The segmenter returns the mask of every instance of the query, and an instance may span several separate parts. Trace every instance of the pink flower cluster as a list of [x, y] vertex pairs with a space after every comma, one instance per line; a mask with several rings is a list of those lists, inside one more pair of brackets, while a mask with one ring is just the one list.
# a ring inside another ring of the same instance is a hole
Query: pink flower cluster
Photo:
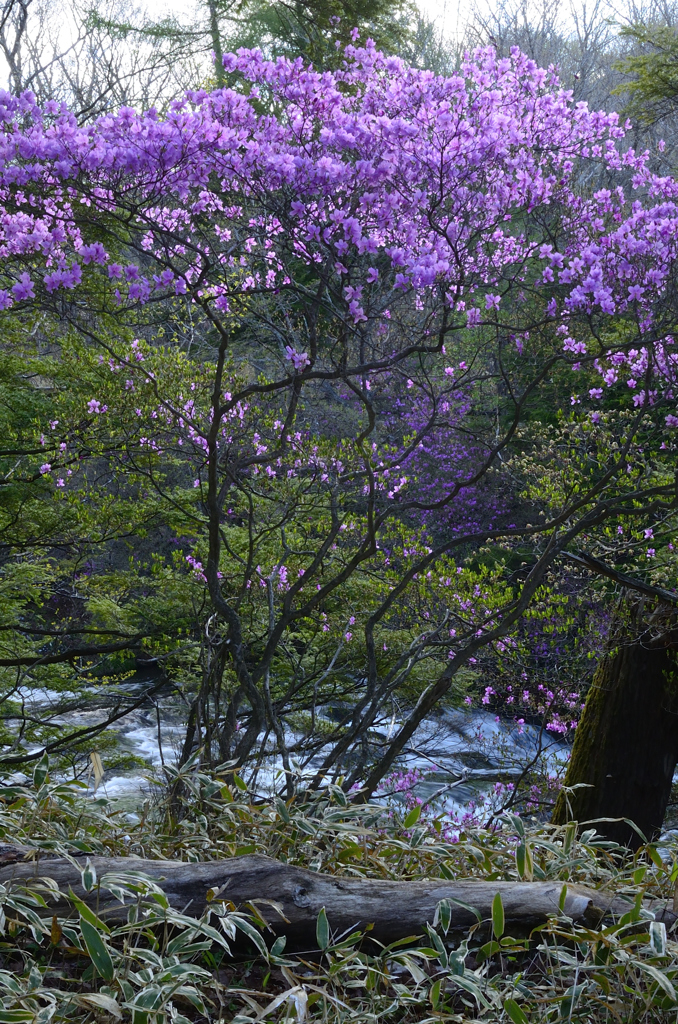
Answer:
[[[345, 68], [332, 76], [307, 69], [298, 61], [266, 61], [258, 50], [226, 56], [224, 63], [253, 86], [268, 89], [281, 112], [277, 118], [258, 114], [254, 98], [234, 90], [190, 93], [163, 118], [126, 109], [82, 128], [72, 115], [50, 104], [40, 110], [30, 93], [17, 97], [0, 93], [0, 200], [5, 208], [0, 223], [0, 253], [8, 280], [0, 295], [4, 307], [34, 298], [38, 284], [47, 294], [79, 288], [86, 267], [109, 278], [119, 302], [144, 303], [159, 292], [193, 295], [223, 311], [233, 294], [280, 290], [290, 284], [290, 259], [328, 268], [336, 279], [348, 322], [358, 326], [387, 312], [371, 298], [381, 281], [375, 257], [387, 258], [395, 288], [422, 293], [444, 281], [447, 299], [469, 325], [500, 316], [506, 270], [537, 258], [543, 278], [569, 285], [564, 312], [596, 305], [608, 312], [629, 304], [641, 307], [664, 283], [676, 233], [675, 186], [650, 176], [643, 159], [615, 147], [623, 134], [615, 115], [591, 112], [583, 105], [574, 106], [555, 78], [517, 51], [502, 60], [491, 49], [479, 51], [455, 75], [440, 79], [379, 53], [369, 42], [364, 48], [347, 47]], [[575, 196], [573, 179], [576, 160], [597, 158], [613, 170], [625, 168], [662, 201], [657, 207], [626, 210], [624, 194], [602, 190], [586, 201]], [[557, 202], [571, 209], [571, 244], [564, 254], [542, 245], [537, 252], [512, 222], [514, 211]], [[138, 240], [140, 261], [124, 267], [112, 261], [102, 241], [89, 242], [83, 203], [100, 229], [130, 208], [143, 227]], [[300, 371], [314, 355], [290, 350], [286, 355]], [[607, 214], [617, 220], [611, 233], [599, 227]], [[36, 260], [30, 275], [21, 264], [26, 256]], [[224, 266], [232, 268], [232, 283], [225, 283]]]
[[[640, 407], [674, 399], [678, 355], [660, 317], [678, 254], [678, 183], [650, 172], [648, 158], [620, 145], [624, 134], [616, 116], [574, 104], [555, 78], [517, 50], [502, 59], [491, 49], [477, 50], [451, 77], [437, 77], [380, 54], [371, 43], [347, 47], [343, 67], [333, 75], [317, 72], [297, 60], [268, 60], [257, 50], [224, 57], [226, 69], [237, 72], [248, 88], [190, 92], [163, 116], [124, 109], [83, 126], [57, 103], [40, 108], [30, 92], [18, 97], [0, 92], [0, 310], [27, 303], [65, 301], [97, 275], [115, 303], [132, 308], [162, 297], [187, 296], [218, 318], [230, 312], [237, 297], [281, 296], [311, 270], [324, 282], [349, 335], [388, 340], [394, 303], [407, 300], [421, 315], [435, 313], [461, 328], [515, 319], [510, 297], [516, 284], [542, 296], [566, 360], [594, 360], [578, 332], [594, 317], [624, 316], [634, 323], [640, 344], [623, 346], [610, 331], [607, 349], [594, 355], [605, 388], [625, 380]], [[535, 211], [559, 209], [562, 233], [557, 243], [537, 239], [524, 225]], [[579, 169], [588, 163], [630, 182], [587, 194], [578, 189]], [[317, 361], [316, 345], [284, 345], [284, 357], [297, 375], [312, 371]], [[124, 224], [131, 263], [117, 263], [109, 251]], [[261, 89], [267, 92], [279, 114], [262, 116], [255, 103]], [[384, 366], [375, 357], [360, 378], [363, 392], [375, 385], [369, 370]], [[393, 501], [407, 482], [402, 476], [387, 492]], [[513, 335], [521, 352], [529, 330]], [[604, 388], [589, 388], [590, 401], [599, 401]], [[663, 419], [673, 429], [678, 419], [671, 410]]]

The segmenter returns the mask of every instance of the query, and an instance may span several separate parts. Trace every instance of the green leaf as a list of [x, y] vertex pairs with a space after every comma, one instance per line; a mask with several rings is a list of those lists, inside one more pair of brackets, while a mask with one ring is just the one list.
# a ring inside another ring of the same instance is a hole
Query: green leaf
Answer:
[[475, 917], [479, 924], [482, 920], [480, 912], [473, 906], [465, 902], [449, 896], [446, 901], [450, 904], [465, 910]]
[[0, 1024], [23, 1024], [23, 1022], [28, 1022], [28, 1024], [32, 1024], [35, 1018], [35, 1014], [31, 1011], [23, 1010], [0, 1010]]
[[331, 787], [331, 792], [332, 798], [344, 808], [348, 806], [346, 795], [339, 785]]
[[82, 936], [91, 959], [97, 971], [104, 980], [112, 982], [115, 974], [112, 959], [98, 930], [87, 919], [81, 918], [80, 924]]
[[472, 995], [480, 1007], [489, 1008], [490, 1004], [487, 999], [483, 994], [479, 984], [472, 976], [455, 976], [454, 981], [456, 985]]
[[286, 805], [280, 797], [276, 797], [275, 800], [276, 809], [279, 815], [286, 824], [289, 824], [291, 819], [290, 816], [289, 811]]
[[236, 916], [234, 919], [235, 926], [252, 941], [262, 955], [268, 960], [269, 952], [264, 939], [254, 926], [245, 918]]
[[19, 996], [23, 993], [23, 988], [17, 980], [14, 974], [0, 970], [0, 986], [15, 995]]
[[182, 986], [176, 990], [176, 994], [181, 995], [188, 1000], [201, 1015], [206, 1018], [208, 1014], [202, 998], [197, 990], [194, 986]]
[[430, 992], [430, 1000], [432, 1008], [436, 1011], [440, 998], [441, 980], [437, 980], [432, 986]]
[[637, 893], [634, 903], [633, 908], [619, 918], [619, 925], [624, 926], [634, 923], [640, 919], [642, 906], [643, 893], [641, 892]]
[[451, 923], [451, 906], [449, 900], [443, 899], [437, 904], [433, 922], [435, 928], [439, 923], [445, 935], [448, 933]]
[[162, 989], [157, 985], [148, 985], [137, 993], [130, 1007], [136, 1010], [140, 1008], [144, 1010], [154, 1010], [162, 1003], [163, 993]]
[[666, 927], [664, 923], [660, 921], [654, 921], [650, 923], [649, 930], [650, 944], [657, 956], [666, 956], [666, 946], [667, 940]]
[[528, 880], [532, 880], [533, 876], [533, 867], [532, 856], [529, 844], [526, 841], [519, 844], [516, 849], [516, 864], [518, 873], [521, 878]]
[[663, 989], [666, 994], [674, 1003], [677, 1001], [676, 992], [670, 980], [657, 968], [650, 964], [646, 963], [641, 960], [637, 960], [635, 964], [646, 973]]
[[434, 929], [427, 925], [427, 931], [435, 949], [437, 955], [440, 960], [443, 967], [447, 969], [448, 963], [448, 953], [440, 937]]
[[122, 1012], [120, 1007], [114, 998], [100, 993], [90, 993], [76, 997], [78, 1003], [88, 1005], [103, 1010], [118, 1019], [122, 1019]]
[[647, 845], [647, 853], [654, 865], [661, 870], [666, 871], [667, 867], [654, 844]]
[[87, 858], [85, 867], [81, 873], [82, 885], [86, 892], [90, 892], [96, 884], [96, 880], [97, 878], [95, 869], [88, 858]]
[[528, 1024], [528, 1018], [515, 1000], [509, 998], [504, 1001], [503, 1007], [513, 1023], [514, 1024]]
[[35, 766], [33, 773], [33, 788], [38, 791], [42, 786], [47, 778], [49, 767], [49, 759], [47, 753], [45, 753]]
[[403, 824], [405, 828], [409, 828], [415, 825], [419, 820], [421, 813], [421, 805], [417, 805], [412, 808], [405, 818]]
[[483, 962], [501, 952], [502, 948], [500, 944], [495, 940], [491, 940], [480, 947], [477, 952], [476, 957], [479, 963]]
[[210, 949], [213, 943], [207, 939], [200, 941], [191, 941], [196, 937], [188, 931], [185, 931], [176, 936], [167, 944], [166, 951], [168, 955], [179, 955], [186, 956], [198, 951]]
[[575, 822], [569, 822], [565, 828], [563, 839], [563, 844], [562, 849], [564, 854], [569, 854], [576, 839], [576, 831], [577, 827]]
[[496, 938], [500, 939], [504, 932], [505, 922], [505, 917], [501, 894], [497, 891], [492, 903], [492, 922], [493, 932]]
[[314, 836], [318, 833], [316, 827], [310, 822], [301, 817], [295, 819], [294, 825], [303, 833], [310, 836]]
[[324, 906], [320, 911], [317, 919], [316, 934], [319, 949], [326, 950], [329, 945], [329, 925]]
[[73, 891], [69, 887], [69, 900], [73, 903], [79, 914], [81, 919], [87, 921], [93, 928], [110, 935], [110, 929], [84, 902], [77, 897]]
[[524, 840], [525, 836], [524, 824], [521, 818], [517, 815], [510, 812], [505, 812], [502, 816], [502, 818], [512, 825], [519, 837]]

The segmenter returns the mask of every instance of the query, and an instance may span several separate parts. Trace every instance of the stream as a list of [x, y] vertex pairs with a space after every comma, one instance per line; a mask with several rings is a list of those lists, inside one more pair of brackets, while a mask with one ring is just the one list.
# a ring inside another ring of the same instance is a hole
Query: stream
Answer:
[[[442, 709], [420, 726], [391, 776], [386, 779], [374, 798], [382, 803], [412, 806], [414, 800], [446, 815], [452, 832], [465, 824], [483, 824], [511, 796], [506, 787], [521, 777], [528, 765], [537, 761], [540, 777], [562, 775], [571, 749], [562, 739], [533, 724], [500, 717], [482, 708]], [[185, 735], [185, 705], [166, 701], [157, 710], [155, 704], [132, 711], [110, 728], [117, 734], [116, 746], [100, 753], [105, 774], [97, 787], [90, 771], [89, 793], [105, 796], [115, 808], [134, 820], [142, 802], [154, 793], [164, 765], [175, 763]], [[256, 774], [255, 790], [262, 798], [281, 788], [282, 760], [271, 751]], [[44, 690], [31, 690], [22, 695], [28, 712], [34, 716], [52, 709], [65, 695]], [[57, 720], [70, 727], [92, 725], [106, 717], [104, 710], [70, 711]], [[386, 742], [395, 734], [403, 719], [393, 710], [375, 725], [375, 734]], [[678, 806], [670, 805], [660, 842], [674, 844], [678, 838]], [[296, 767], [301, 775], [314, 776], [328, 751], [321, 748], [304, 768]], [[317, 718], [328, 725], [344, 715], [347, 708], [328, 707], [321, 710]], [[303, 733], [288, 728], [285, 738], [289, 748], [303, 738]], [[120, 767], [125, 755], [131, 755], [143, 764], [130, 770]], [[17, 771], [10, 780], [25, 782], [28, 776]], [[535, 802], [533, 813], [540, 813]], [[678, 769], [673, 782], [678, 783]]]
[[[569, 745], [534, 725], [517, 723], [480, 709], [446, 709], [424, 722], [405, 751], [397, 770], [383, 784], [379, 800], [404, 802], [408, 793], [458, 821], [480, 806], [485, 817], [502, 794], [496, 787], [519, 777], [529, 762], [539, 755], [542, 771], [553, 776], [569, 757]], [[158, 715], [154, 706], [129, 713], [113, 727], [118, 735], [118, 750], [144, 760], [147, 769], [124, 771], [106, 765], [117, 760], [113, 751], [101, 754], [105, 773], [98, 791], [120, 806], [132, 812], [152, 789], [152, 776], [159, 774], [163, 765], [175, 762], [183, 739], [185, 725], [180, 706], [164, 706]], [[283, 769], [280, 758], [270, 754], [256, 776], [256, 791], [261, 794], [271, 793]], [[375, 732], [387, 741], [400, 726], [400, 718], [393, 712], [376, 725]], [[69, 726], [92, 724], [101, 712], [70, 713], [67, 717]], [[321, 764], [326, 752], [322, 747], [300, 773], [312, 776]], [[302, 738], [302, 733], [288, 730], [285, 741], [291, 746]], [[325, 718], [330, 721], [336, 716], [331, 708], [325, 710]]]

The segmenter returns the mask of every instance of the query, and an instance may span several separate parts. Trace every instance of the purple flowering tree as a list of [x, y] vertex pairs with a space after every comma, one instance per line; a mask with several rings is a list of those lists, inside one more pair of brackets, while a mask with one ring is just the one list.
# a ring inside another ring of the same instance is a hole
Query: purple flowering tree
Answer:
[[[452, 78], [438, 78], [380, 54], [369, 44], [346, 48], [344, 66], [333, 75], [247, 51], [223, 59], [247, 87], [189, 94], [165, 116], [124, 110], [83, 127], [54, 103], [38, 109], [30, 95], [0, 97], [0, 306], [9, 319], [39, 307], [59, 331], [75, 332], [100, 352], [106, 375], [86, 412], [124, 425], [124, 471], [142, 476], [193, 543], [185, 570], [205, 587], [210, 660], [192, 708], [184, 756], [200, 744], [208, 757], [250, 762], [272, 743], [292, 783], [292, 757], [312, 768], [312, 785], [330, 772], [370, 794], [406, 749], [420, 724], [453, 690], [459, 670], [483, 652], [511, 645], [518, 622], [578, 557], [608, 556], [660, 520], [669, 532], [676, 501], [671, 461], [677, 416], [674, 276], [678, 246], [678, 184], [652, 174], [646, 157], [626, 148], [616, 116], [574, 105], [555, 79], [517, 51], [501, 61], [492, 50], [477, 51]], [[316, 728], [329, 680], [352, 698], [339, 717]], [[53, 449], [41, 455], [51, 475], [76, 454], [56, 429]], [[376, 726], [397, 697], [397, 727], [386, 736]], [[290, 736], [294, 715], [306, 710], [312, 722], [304, 737]], [[579, 184], [596, 176], [609, 184], [592, 194]], [[671, 559], [663, 541], [653, 566]], [[111, 337], [110, 323], [130, 336], [123, 342]], [[517, 573], [510, 559], [528, 550]], [[490, 547], [491, 561], [473, 557]]]

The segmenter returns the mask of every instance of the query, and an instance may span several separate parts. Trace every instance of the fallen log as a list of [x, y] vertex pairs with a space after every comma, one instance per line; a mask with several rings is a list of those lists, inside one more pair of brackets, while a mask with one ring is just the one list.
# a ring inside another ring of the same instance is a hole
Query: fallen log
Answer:
[[[605, 916], [619, 916], [632, 908], [632, 901], [578, 884], [567, 884], [567, 893], [561, 910], [562, 881], [488, 881], [480, 879], [395, 881], [384, 879], [327, 875], [287, 864], [257, 854], [201, 863], [121, 857], [90, 857], [90, 862], [96, 871], [98, 884], [90, 893], [83, 889], [79, 864], [31, 850], [28, 859], [24, 849], [8, 855], [6, 846], [0, 853], [0, 884], [27, 883], [43, 878], [53, 879], [63, 894], [70, 888], [107, 920], [125, 920], [128, 909], [106, 890], [106, 875], [134, 871], [160, 885], [173, 908], [199, 918], [205, 909], [209, 890], [219, 890], [217, 898], [230, 901], [241, 910], [251, 901], [270, 900], [280, 905], [282, 916], [266, 906], [260, 907], [275, 934], [286, 934], [292, 945], [314, 945], [317, 916], [323, 907], [334, 935], [371, 926], [369, 935], [384, 943], [424, 932], [425, 925], [433, 921], [437, 905], [443, 900], [451, 901], [451, 932], [464, 933], [478, 920], [467, 907], [474, 907], [484, 922], [491, 918], [492, 901], [498, 892], [502, 895], [506, 934], [525, 934], [551, 916], [562, 914], [580, 925], [597, 926]], [[677, 919], [664, 901], [645, 901], [645, 906], [670, 927]], [[49, 913], [61, 915], [70, 912], [67, 898], [49, 905]]]

